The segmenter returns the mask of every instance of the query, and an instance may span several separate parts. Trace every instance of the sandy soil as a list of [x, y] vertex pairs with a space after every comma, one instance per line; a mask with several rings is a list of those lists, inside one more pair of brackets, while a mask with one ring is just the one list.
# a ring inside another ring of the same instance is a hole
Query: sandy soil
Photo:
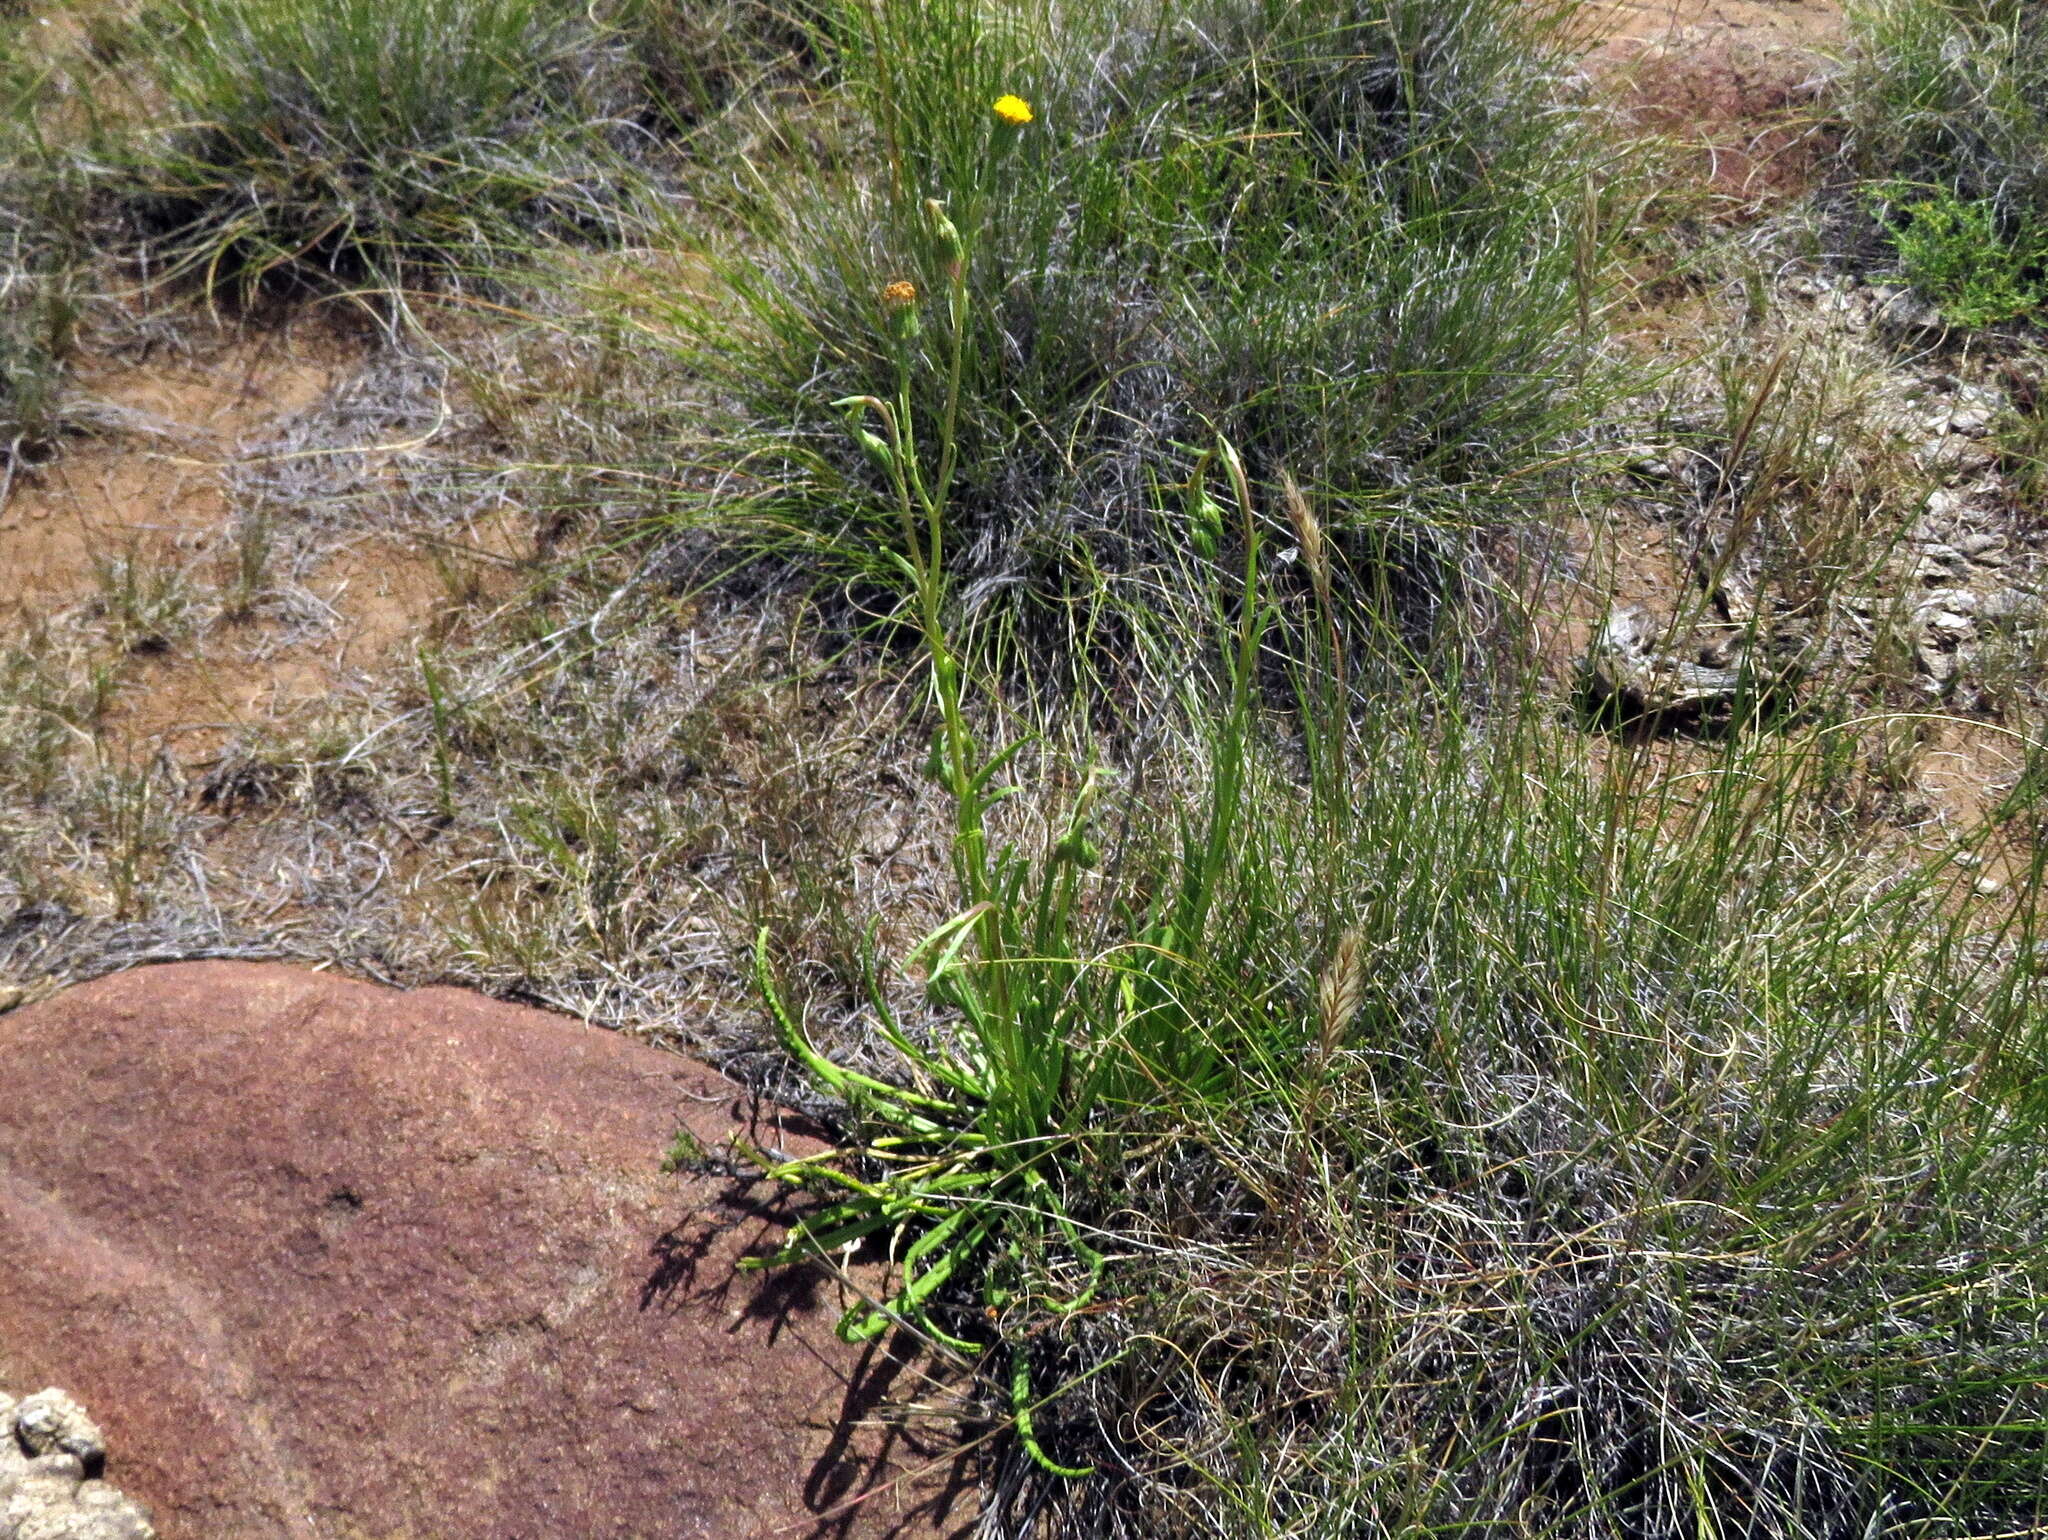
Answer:
[[[257, 604], [245, 614], [223, 614], [222, 593], [232, 585], [239, 517], [234, 472], [265, 461], [323, 450], [276, 450], [281, 428], [314, 411], [368, 362], [364, 343], [309, 326], [227, 334], [196, 328], [188, 350], [173, 357], [88, 362], [76, 379], [73, 419], [84, 426], [51, 461], [18, 475], [0, 521], [0, 626], [17, 635], [91, 619], [108, 608], [114, 563], [129, 562], [153, 579], [180, 584], [206, 622], [171, 646], [138, 649], [122, 666], [120, 686], [102, 726], [117, 759], [164, 749], [189, 767], [213, 756], [236, 727], [297, 715], [340, 692], [371, 687], [388, 667], [409, 665], [417, 642], [439, 638], [469, 606], [508, 589], [508, 578], [532, 553], [520, 519], [501, 509], [453, 530], [374, 529], [332, 536], [288, 571], [266, 571], [262, 583], [292, 588], [295, 605]], [[297, 509], [269, 515], [288, 527]], [[295, 532], [286, 527], [273, 540], [286, 545]]]
[[1842, 11], [1838, 0], [1608, 0], [1592, 7], [1597, 23], [1610, 35], [1609, 48], [1619, 55], [1646, 46], [1669, 48], [1693, 47], [1704, 41], [1740, 37], [1743, 41], [1765, 47], [1807, 49], [1823, 53], [1832, 49], [1842, 37]]
[[87, 429], [46, 465], [25, 469], [0, 515], [0, 621], [19, 626], [78, 602], [95, 590], [98, 563], [127, 550], [168, 561], [206, 550], [225, 528], [230, 512], [218, 473], [239, 444], [282, 415], [309, 406], [335, 381], [347, 351], [331, 338], [304, 338], [289, 330], [226, 340], [179, 359], [131, 364], [87, 361], [74, 384], [75, 416]]

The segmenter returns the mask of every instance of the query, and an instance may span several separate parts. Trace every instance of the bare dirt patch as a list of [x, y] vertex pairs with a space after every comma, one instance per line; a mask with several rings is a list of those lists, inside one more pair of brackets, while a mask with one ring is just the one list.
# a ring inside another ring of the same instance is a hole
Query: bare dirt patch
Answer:
[[1832, 136], [1817, 106], [1830, 78], [1844, 38], [1841, 8], [1832, 0], [1629, 0], [1603, 8], [1606, 33], [1588, 62], [1606, 80], [1613, 98], [1639, 128], [1667, 137], [1681, 155], [1680, 173], [1698, 181], [1713, 200], [1713, 217], [1722, 220], [1750, 218], [1813, 185], [1832, 147]]
[[1842, 8], [1837, 0], [1612, 0], [1591, 8], [1608, 40], [1603, 46], [1614, 56], [1626, 56], [1645, 47], [1678, 48], [1740, 36], [1746, 42], [1769, 48], [1796, 48], [1826, 53], [1842, 38]]
[[100, 563], [126, 549], [167, 560], [205, 547], [229, 512], [218, 471], [239, 442], [279, 415], [308, 405], [330, 385], [347, 358], [346, 346], [330, 336], [286, 330], [226, 338], [183, 357], [132, 364], [104, 360], [81, 368], [70, 415], [85, 430], [48, 463], [22, 471], [0, 516], [0, 618], [15, 624], [50, 615], [91, 595]]
[[501, 518], [477, 532], [478, 544], [396, 536], [367, 538], [320, 562], [302, 582], [302, 592], [330, 616], [332, 624], [314, 641], [290, 641], [281, 619], [218, 626], [185, 648], [133, 659], [103, 724], [108, 741], [129, 756], [163, 750], [190, 768], [213, 763], [236, 732], [273, 723], [298, 723], [340, 697], [368, 697], [396, 677], [418, 679], [417, 655], [485, 622], [499, 604], [517, 596], [531, 541], [518, 539]]
[[[391, 460], [433, 434], [382, 434], [348, 419], [349, 394], [378, 365], [363, 342], [311, 324], [232, 333], [191, 325], [176, 348], [135, 360], [106, 357], [83, 364], [68, 416], [77, 429], [48, 462], [22, 469], [0, 514], [0, 625], [19, 637], [67, 627], [110, 655], [116, 683], [98, 727], [107, 753], [125, 763], [163, 750], [188, 767], [207, 763], [238, 729], [293, 718], [338, 695], [371, 691], [391, 669], [409, 669], [418, 644], [442, 642], [469, 614], [488, 611], [518, 589], [534, 543], [517, 512], [491, 505], [443, 527], [414, 529], [379, 518], [380, 509], [336, 517], [336, 504], [372, 501]], [[320, 441], [340, 421], [339, 443]]]

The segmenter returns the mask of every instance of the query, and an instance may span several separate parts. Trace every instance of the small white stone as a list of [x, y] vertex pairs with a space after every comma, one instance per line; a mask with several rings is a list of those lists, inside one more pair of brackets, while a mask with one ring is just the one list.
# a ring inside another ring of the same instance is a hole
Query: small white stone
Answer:
[[1938, 519], [1945, 518], [1959, 512], [1967, 506], [1971, 493], [1963, 488], [1943, 487], [1934, 490], [1928, 494], [1924, 507], [1928, 516]]
[[1979, 615], [1995, 624], [2016, 625], [2039, 621], [2043, 611], [2043, 602], [2039, 595], [2015, 588], [2000, 588], [1984, 596], [1979, 605]]

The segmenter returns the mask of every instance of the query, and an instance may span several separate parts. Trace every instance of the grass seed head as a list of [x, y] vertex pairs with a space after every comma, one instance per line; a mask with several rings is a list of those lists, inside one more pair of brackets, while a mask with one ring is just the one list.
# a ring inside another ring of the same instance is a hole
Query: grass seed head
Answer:
[[1318, 999], [1320, 1026], [1319, 1050], [1325, 1059], [1335, 1052], [1362, 1004], [1365, 975], [1366, 938], [1362, 928], [1354, 925], [1343, 933], [1319, 980]]
[[1331, 591], [1331, 571], [1323, 527], [1293, 474], [1284, 468], [1279, 472], [1282, 501], [1317, 593], [1326, 600]]

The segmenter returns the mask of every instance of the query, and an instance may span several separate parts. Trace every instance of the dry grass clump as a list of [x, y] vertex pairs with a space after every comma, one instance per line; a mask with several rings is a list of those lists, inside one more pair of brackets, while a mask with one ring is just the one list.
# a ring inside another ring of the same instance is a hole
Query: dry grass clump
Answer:
[[83, 308], [79, 272], [83, 258], [74, 184], [49, 174], [47, 153], [37, 143], [19, 100], [31, 87], [33, 75], [26, 61], [12, 56], [17, 21], [0, 16], [0, 90], [9, 100], [0, 110], [0, 514], [4, 514], [17, 458], [41, 454], [53, 440], [61, 427], [63, 378]]
[[244, 298], [299, 286], [326, 293], [493, 284], [552, 244], [614, 245], [660, 226], [662, 192], [720, 119], [747, 109], [812, 66], [802, 19], [753, 0], [690, 7], [643, 0], [589, 8], [554, 0], [433, 0], [398, 7], [381, 0], [164, 0], [92, 19], [79, 46], [55, 49], [45, 69], [23, 77], [19, 109], [32, 124], [63, 124], [44, 175], [66, 174], [72, 193], [126, 226], [121, 242], [151, 279], [182, 278]]
[[[826, 1197], [772, 1263], [885, 1245], [899, 1280], [841, 1319], [857, 1341], [901, 1324], [979, 1365], [1007, 1441], [991, 1524], [1001, 1533], [1390, 1535], [1519, 1524], [1562, 1536], [1662, 1536], [1686, 1531], [1845, 1538], [1913, 1524], [2021, 1534], [2038, 1524], [2047, 1333], [2034, 1306], [2048, 1261], [2031, 1148], [2039, 1010], [2035, 905], [1989, 905], [1959, 860], [1895, 855], [1828, 805], [1857, 743], [1853, 719], [1779, 738], [1752, 715], [1668, 776], [1645, 746], [1591, 766], [1536, 679], [1507, 667], [1460, 675], [1455, 651], [1418, 660], [1391, 629], [1365, 671], [1327, 623], [1336, 607], [1315, 509], [1280, 492], [1314, 600], [1305, 615], [1271, 569], [1241, 457], [1226, 439], [1200, 461], [1229, 492], [1244, 528], [1242, 574], [1207, 573], [1213, 673], [1179, 641], [1175, 727], [1126, 794], [1076, 763], [1038, 838], [997, 830], [992, 813], [1044, 779], [968, 713], [972, 677], [947, 619], [943, 477], [895, 474], [939, 724], [929, 770], [953, 802], [954, 909], [872, 990], [873, 1027], [899, 1058], [888, 1076], [820, 1045], [762, 949], [760, 980], [782, 1040], [817, 1088], [844, 1103], [847, 1151], [770, 1168]], [[1827, 392], [1773, 402], [1784, 360], [1731, 387], [1717, 483], [1737, 522], [1865, 514], [1822, 444]], [[947, 463], [949, 444], [910, 441], [899, 404], [869, 403], [884, 465]], [[2042, 781], [2024, 774], [1995, 818], [2032, 841]], [[1293, 683], [1293, 712], [1269, 718], [1258, 685], [1274, 670]], [[900, 1003], [921, 981], [927, 1013]]]
[[150, 758], [127, 760], [97, 751], [95, 732], [116, 690], [116, 668], [77, 637], [38, 626], [29, 636], [0, 649], [0, 845], [0, 901], [10, 910], [48, 905], [68, 913], [93, 912], [119, 921], [136, 919], [152, 907], [189, 822], [174, 769]]
[[517, 248], [521, 232], [615, 232], [632, 195], [605, 139], [601, 44], [581, 14], [546, 0], [441, 0], [398, 8], [376, 1], [189, 0], [145, 14], [147, 90], [169, 105], [176, 129], [140, 138], [129, 152], [136, 185], [169, 267], [245, 285], [268, 276], [401, 279], [428, 266], [483, 273]]
[[932, 855], [912, 748], [900, 735], [887, 683], [809, 649], [802, 614], [777, 608], [754, 618], [696, 622], [638, 598], [604, 617], [601, 646], [571, 621], [507, 670], [495, 645], [423, 659], [422, 668], [438, 678], [392, 748], [421, 767], [413, 795], [450, 818], [434, 838], [451, 850], [431, 900], [459, 954], [458, 972], [492, 988], [668, 1033], [726, 1052], [757, 1046], [760, 1033], [736, 965], [757, 928], [767, 928], [783, 967], [830, 1018], [856, 1017], [868, 924], [886, 914], [892, 927], [911, 923]]
[[[992, 1380], [1029, 1386], [989, 1521], [998, 1533], [1390, 1536], [1498, 1525], [1563, 1536], [2029, 1534], [2043, 1522], [2040, 1388], [2048, 1347], [2037, 1305], [2048, 1249], [2039, 1203], [2033, 1082], [2041, 1016], [2036, 914], [1975, 899], [1966, 869], [1887, 858], [1820, 807], [1826, 735], [1783, 745], [1746, 735], [1666, 772], [1645, 752], [1590, 773], [1577, 742], [1524, 705], [1493, 716], [1383, 695], [1349, 749], [1360, 772], [1334, 801], [1304, 789], [1290, 765], [1256, 756], [1223, 865], [1202, 867], [1151, 807], [1088, 887], [1069, 975], [1064, 1114], [1052, 1114], [1037, 1223], [1009, 1212], [1001, 1241], [892, 1314], [935, 1322], [993, 1355]], [[1125, 915], [1192, 880], [1211, 884], [1212, 926], [1182, 947], [1165, 997]], [[1182, 1035], [1173, 1056], [1114, 1095], [1087, 1094], [1140, 1028], [1131, 1009], [1170, 1014]], [[894, 1192], [935, 1136], [907, 1118], [854, 1174]], [[930, 1189], [928, 1227], [986, 1211], [963, 1185]], [[1200, 832], [1214, 791], [1198, 775], [1180, 815]], [[2041, 818], [2034, 781], [2001, 811], [2032, 829]], [[986, 992], [994, 967], [963, 962]]]
[[[63, 370], [75, 323], [76, 307], [65, 273], [45, 253], [34, 250], [30, 233], [18, 226], [7, 235], [8, 248], [0, 253], [0, 477], [11, 481], [15, 461], [25, 453], [32, 455], [51, 443], [61, 423]], [[7, 498], [0, 493], [0, 508]]]
[[[977, 287], [1006, 231], [1065, 228], [931, 200], [905, 213], [904, 277], [837, 317], [806, 310], [808, 388], [837, 393], [845, 450], [771, 459], [791, 543], [837, 539], [784, 499], [836, 462], [848, 520], [865, 476], [880, 567], [909, 595], [939, 721], [927, 770], [952, 804], [952, 913], [875, 974], [869, 1019], [897, 1060], [886, 1074], [823, 1043], [762, 945], [759, 981], [787, 1052], [842, 1110], [846, 1150], [771, 1168], [821, 1197], [774, 1263], [875, 1246], [895, 1264], [894, 1288], [845, 1313], [849, 1339], [904, 1327], [978, 1366], [1003, 1442], [988, 1525], [999, 1534], [1403, 1535], [1499, 1526], [1567, 1536], [2027, 1533], [2040, 1524], [2043, 1244], [2031, 1145], [2039, 1011], [2035, 906], [1993, 904], [1957, 860], [1892, 851], [1836, 803], [1862, 745], [1854, 713], [1736, 713], [1717, 742], [1663, 774], [1651, 743], [1588, 755], [1533, 672], [1473, 659], [1468, 631], [1426, 648], [1390, 604], [1361, 648], [1338, 554], [1356, 504], [1272, 454], [1260, 413], [1302, 411], [1280, 392], [1230, 420], [1249, 434], [1181, 446], [1186, 474], [1152, 478], [1142, 508], [1188, 552], [1152, 584], [1126, 678], [1169, 682], [1130, 714], [1162, 734], [1029, 761], [984, 687], [977, 380], [1018, 357], [1009, 293]], [[1822, 648], [1831, 608], [1870, 583], [1917, 508], [1890, 480], [1907, 463], [1870, 355], [1821, 340], [1745, 360], [1731, 347], [1673, 474], [1695, 549], [1694, 603], [1755, 644], [1800, 621]], [[916, 188], [1001, 146], [1020, 163], [1053, 87], [998, 124], [948, 139], [937, 114], [981, 86], [983, 33], [958, 27], [945, 80], [895, 126], [885, 174]], [[2012, 782], [1993, 821], [2030, 842], [2041, 782]], [[829, 372], [839, 339], [869, 336], [877, 371], [866, 388]], [[766, 272], [793, 309], [840, 279]], [[1428, 511], [1446, 483], [1417, 476], [1387, 506]], [[1231, 205], [1252, 230], [1265, 197], [1288, 206], [1285, 178]], [[871, 241], [830, 272], [884, 269]], [[998, 812], [1019, 795], [1035, 816], [1014, 828]], [[1331, 77], [1303, 71], [1304, 103]]]

